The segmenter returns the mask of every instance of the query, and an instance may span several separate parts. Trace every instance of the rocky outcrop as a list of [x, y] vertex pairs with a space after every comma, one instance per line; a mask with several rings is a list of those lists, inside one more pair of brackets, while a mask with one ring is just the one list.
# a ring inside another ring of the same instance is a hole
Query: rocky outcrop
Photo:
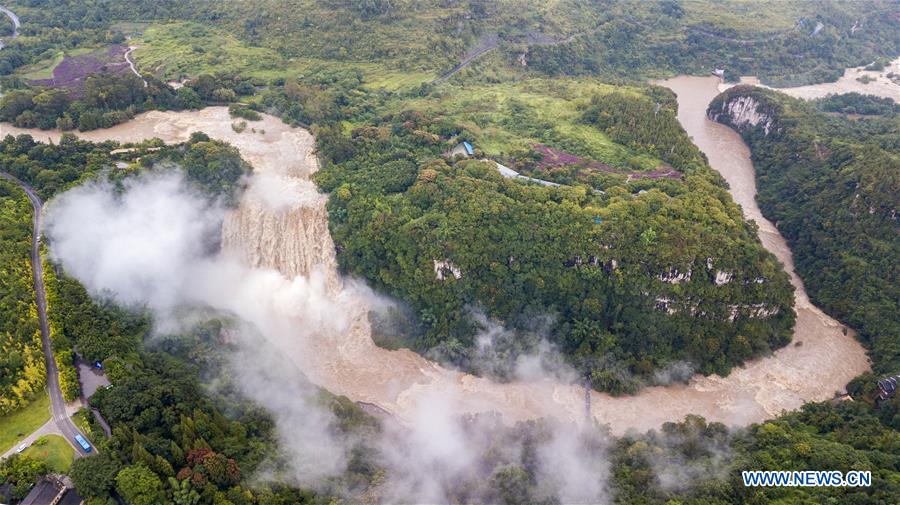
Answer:
[[666, 272], [657, 276], [660, 281], [671, 284], [677, 284], [689, 281], [692, 275], [692, 271], [690, 268], [685, 272], [681, 272], [676, 268], [672, 268]]
[[438, 260], [433, 260], [434, 268], [436, 279], [442, 281], [451, 276], [458, 280], [462, 278], [461, 270], [448, 259], [440, 261]]
[[759, 127], [763, 129], [765, 135], [767, 135], [772, 131], [774, 124], [774, 119], [770, 116], [760, 111], [760, 104], [753, 96], [736, 96], [729, 100], [723, 101], [721, 110], [717, 113], [714, 113], [710, 110], [711, 119], [718, 122], [723, 122], [720, 117], [725, 115], [731, 125], [740, 131], [748, 127]]
[[707, 116], [712, 120], [729, 126], [742, 134], [755, 129], [764, 136], [768, 136], [778, 129], [777, 122], [779, 107], [766, 93], [766, 91], [750, 86], [737, 86], [729, 89], [715, 98], [711, 103], [707, 111]]
[[717, 286], [721, 286], [730, 282], [734, 278], [734, 274], [730, 272], [721, 271], [717, 271], [714, 281]]

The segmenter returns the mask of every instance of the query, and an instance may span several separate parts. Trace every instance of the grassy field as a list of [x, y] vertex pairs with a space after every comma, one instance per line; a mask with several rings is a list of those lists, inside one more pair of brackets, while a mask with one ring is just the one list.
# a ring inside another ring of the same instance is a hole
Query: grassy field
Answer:
[[400, 71], [370, 62], [343, 62], [301, 57], [285, 58], [270, 49], [247, 45], [225, 31], [190, 22], [176, 22], [144, 26], [140, 36], [132, 42], [140, 47], [134, 51], [134, 57], [138, 68], [143, 71], [149, 71], [165, 80], [173, 80], [192, 77], [200, 74], [218, 72], [235, 73], [268, 81], [280, 77], [295, 77], [314, 70], [352, 67], [362, 72], [369, 88], [393, 90], [412, 87], [437, 78], [437, 73], [425, 71]]
[[19, 410], [0, 418], [0, 453], [7, 451], [23, 438], [47, 422], [50, 418], [49, 396], [43, 391], [32, 403]]
[[22, 70], [22, 77], [29, 80], [49, 79], [53, 77], [53, 70], [62, 62], [65, 57], [65, 53], [62, 50], [56, 53], [52, 59], [45, 60], [29, 66]]
[[599, 130], [580, 121], [581, 109], [588, 104], [592, 96], [611, 92], [638, 93], [632, 89], [607, 85], [592, 79], [533, 79], [497, 84], [469, 84], [464, 88], [449, 84], [444, 85], [435, 93], [429, 96], [396, 104], [398, 108], [418, 110], [447, 117], [469, 129], [477, 136], [477, 146], [490, 156], [499, 157], [534, 143], [544, 143], [615, 166], [627, 165], [639, 169], [653, 169], [662, 163], [652, 156], [635, 154], [624, 146], [613, 142]]
[[40, 438], [24, 451], [23, 455], [36, 459], [45, 461], [50, 469], [54, 472], [61, 473], [67, 473], [73, 463], [75, 451], [67, 441], [60, 435], [48, 435]]
[[134, 39], [133, 44], [140, 47], [133, 53], [140, 71], [149, 71], [166, 80], [177, 79], [215, 71], [253, 75], [263, 72], [271, 72], [286, 67], [282, 57], [270, 49], [248, 46], [226, 32], [191, 22], [177, 22], [147, 26], [139, 38]]

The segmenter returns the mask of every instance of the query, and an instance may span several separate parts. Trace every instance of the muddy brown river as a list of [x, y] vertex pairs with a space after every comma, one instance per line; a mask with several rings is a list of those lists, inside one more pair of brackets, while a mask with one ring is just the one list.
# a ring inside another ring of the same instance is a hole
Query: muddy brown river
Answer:
[[[149, 112], [114, 128], [78, 134], [86, 140], [132, 142], [157, 137], [167, 142], [184, 142], [193, 131], [205, 131], [210, 137], [232, 143], [255, 168], [251, 186], [223, 226], [223, 248], [242, 259], [247, 267], [279, 272], [285, 283], [315, 281], [346, 323], [340, 331], [310, 332], [302, 312], [279, 299], [281, 289], [262, 290], [254, 299], [268, 324], [297, 329], [295, 338], [268, 337], [272, 346], [289, 358], [314, 382], [332, 392], [375, 405], [405, 421], [413, 422], [420, 406], [438, 399], [454, 413], [498, 412], [509, 422], [547, 416], [584, 423], [584, 389], [577, 385], [546, 378], [502, 384], [442, 367], [411, 351], [382, 349], [373, 344], [366, 314], [372, 299], [357, 283], [344, 280], [337, 274], [334, 247], [328, 231], [325, 198], [308, 178], [317, 168], [313, 138], [306, 130], [290, 127], [270, 115], [251, 125], [259, 132], [234, 133], [226, 107], [211, 107], [199, 111]], [[792, 345], [734, 370], [728, 377], [695, 377], [687, 384], [646, 388], [636, 395], [616, 398], [592, 391], [590, 415], [599, 423], [609, 424], [613, 433], [658, 428], [662, 423], [696, 414], [734, 426], [767, 419], [811, 401], [827, 399], [869, 366], [863, 349], [842, 326], [811, 305], [794, 271], [790, 252], [775, 228], [761, 216], [754, 202], [755, 186], [748, 150], [736, 132], [705, 119], [706, 106], [716, 93], [717, 79], [683, 77], [664, 82], [679, 94], [679, 120], [729, 183], [735, 200], [742, 205], [746, 216], [759, 222], [761, 241], [783, 261], [797, 289], [798, 320]], [[59, 132], [18, 129], [2, 123], [0, 135], [27, 133], [42, 141], [59, 139]]]
[[[890, 77], [900, 75], [900, 57], [892, 61], [881, 70], [865, 70], [865, 66], [856, 67], [845, 69], [844, 74], [835, 82], [783, 88], [773, 88], [763, 85], [756, 76], [743, 76], [740, 80], [740, 84], [748, 84], [775, 90], [788, 95], [806, 100], [821, 98], [831, 94], [841, 94], [853, 92], [885, 98], [889, 98], [900, 104], [900, 81], [896, 81]], [[719, 91], [723, 91], [735, 85], [728, 83], [720, 83], [718, 87]]]

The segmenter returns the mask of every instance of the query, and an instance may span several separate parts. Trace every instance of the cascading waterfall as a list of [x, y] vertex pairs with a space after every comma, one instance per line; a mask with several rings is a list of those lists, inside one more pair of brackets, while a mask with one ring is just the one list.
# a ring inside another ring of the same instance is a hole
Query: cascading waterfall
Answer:
[[[254, 179], [250, 188], [244, 194], [238, 208], [228, 214], [223, 224], [222, 235], [223, 250], [238, 257], [249, 267], [275, 269], [290, 280], [298, 276], [309, 276], [316, 268], [324, 274], [330, 291], [334, 293], [340, 290], [340, 279], [337, 273], [334, 245], [329, 232], [324, 195], [319, 194], [311, 182], [288, 176], [273, 176], [261, 174]], [[278, 191], [274, 195], [269, 191]]]

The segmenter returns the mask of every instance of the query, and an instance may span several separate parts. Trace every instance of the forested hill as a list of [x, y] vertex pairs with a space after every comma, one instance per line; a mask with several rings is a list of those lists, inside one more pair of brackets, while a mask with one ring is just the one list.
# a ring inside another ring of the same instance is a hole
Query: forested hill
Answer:
[[[900, 236], [897, 218], [900, 190], [900, 117], [890, 100], [854, 95], [831, 97], [816, 103], [805, 103], [771, 91], [742, 86], [730, 89], [715, 99], [709, 107], [709, 116], [740, 131], [751, 148], [759, 192], [758, 201], [765, 216], [775, 223], [790, 243], [799, 273], [814, 303], [857, 330], [870, 351], [876, 372], [895, 373], [900, 369], [900, 263]], [[831, 111], [849, 111], [851, 115]]]
[[[315, 180], [330, 195], [329, 221], [342, 268], [411, 303], [423, 330], [398, 343], [500, 379], [509, 374], [518, 354], [535, 350], [541, 336], [549, 340], [600, 389], [620, 393], [650, 382], [655, 371], [688, 361], [704, 373], [727, 373], [733, 365], [788, 343], [793, 322], [792, 289], [779, 262], [765, 250], [720, 181], [675, 118], [673, 97], [656, 88], [649, 92], [667, 105], [655, 108], [653, 98], [630, 88], [582, 102], [579, 124], [589, 131], [603, 132], [637, 154], [661, 156], [660, 164], [681, 174], [675, 178], [643, 178], [645, 172], [603, 177], [601, 185], [550, 188], [503, 179], [493, 162], [442, 157], [459, 140], [479, 138], [460, 124], [412, 111], [384, 117], [379, 124], [353, 129], [350, 138], [320, 128], [316, 139], [325, 164]], [[472, 314], [481, 310], [519, 333], [495, 339], [488, 348], [477, 340]], [[515, 127], [524, 131], [542, 130], [539, 116], [518, 112]], [[484, 131], [497, 131], [485, 116]], [[522, 160], [512, 155], [507, 162], [516, 167]]]
[[427, 82], [453, 68], [469, 54], [490, 52], [489, 74], [499, 66], [515, 72], [534, 72], [546, 75], [604, 75], [630, 79], [674, 73], [707, 73], [713, 68], [724, 68], [729, 76], [759, 74], [765, 83], [785, 85], [837, 79], [844, 67], [867, 64], [879, 57], [900, 54], [897, 6], [892, 0], [781, 2], [776, 9], [768, 3], [702, 0], [668, 0], [650, 3], [625, 0], [497, 0], [272, 0], [223, 2], [216, 0], [128, 0], [58, 1], [20, 0], [5, 3], [22, 17], [22, 36], [0, 54], [0, 73], [7, 74], [19, 67], [52, 57], [54, 52], [79, 46], [124, 41], [122, 34], [147, 32], [138, 55], [151, 64], [153, 72], [176, 76], [179, 72], [195, 73], [202, 64], [222, 70], [236, 65], [270, 77], [279, 67], [331, 63], [354, 63], [370, 72], [388, 71], [416, 82]]

